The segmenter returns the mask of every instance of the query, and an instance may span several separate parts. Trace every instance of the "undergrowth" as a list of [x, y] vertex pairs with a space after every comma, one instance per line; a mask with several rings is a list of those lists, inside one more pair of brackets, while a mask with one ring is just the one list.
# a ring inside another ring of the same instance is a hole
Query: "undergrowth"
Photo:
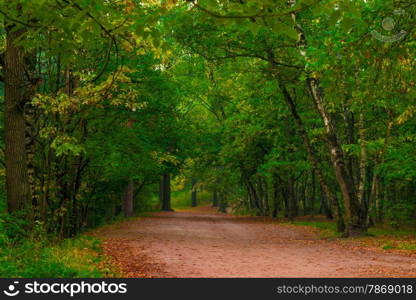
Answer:
[[75, 278], [86, 277], [90, 278], [113, 277], [117, 275], [112, 269], [107, 257], [103, 256], [101, 241], [93, 237], [82, 235], [75, 238], [67, 239], [61, 241], [43, 232], [41, 224], [37, 224], [33, 230], [29, 231], [23, 230], [24, 226], [24, 221], [18, 221], [10, 217], [4, 215], [0, 217], [0, 277], [5, 278]]
[[[352, 238], [366, 245], [372, 245], [380, 248], [384, 250], [395, 250], [416, 251], [416, 234], [413, 228], [395, 228], [385, 225], [381, 225], [369, 228], [367, 233], [364, 237]], [[319, 238], [328, 239], [341, 238], [341, 233], [336, 232], [336, 224], [333, 222], [311, 221], [294, 221], [289, 224], [300, 226], [306, 226], [318, 229], [318, 234]]]

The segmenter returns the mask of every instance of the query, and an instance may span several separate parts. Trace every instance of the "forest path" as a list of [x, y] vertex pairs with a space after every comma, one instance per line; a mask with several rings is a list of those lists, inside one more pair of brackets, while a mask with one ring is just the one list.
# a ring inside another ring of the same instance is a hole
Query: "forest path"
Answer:
[[355, 247], [341, 246], [339, 242], [319, 239], [313, 232], [308, 232], [302, 227], [273, 223], [262, 218], [240, 217], [220, 214], [209, 208], [200, 208], [191, 211], [155, 213], [149, 216], [120, 223], [99, 229], [96, 234], [105, 240], [105, 253], [111, 255], [128, 277], [311, 277], [416, 277], [416, 259], [399, 255]]

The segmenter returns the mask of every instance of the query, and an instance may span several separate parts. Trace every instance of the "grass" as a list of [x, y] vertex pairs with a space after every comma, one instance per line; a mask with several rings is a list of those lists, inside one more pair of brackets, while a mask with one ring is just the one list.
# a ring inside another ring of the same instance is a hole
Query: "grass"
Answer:
[[387, 226], [379, 226], [375, 227], [369, 228], [368, 233], [369, 234], [373, 236], [391, 236], [401, 237], [412, 236], [416, 237], [416, 234], [415, 229], [405, 228], [401, 228], [399, 229]]
[[60, 243], [48, 244], [32, 240], [26, 240], [16, 245], [3, 245], [0, 249], [0, 277], [15, 278], [23, 277], [26, 278], [79, 278], [86, 277], [90, 278], [113, 277], [117, 276], [117, 272], [112, 267], [107, 257], [103, 255], [102, 250], [101, 241], [95, 238], [87, 236], [82, 236], [72, 239], [67, 239]]
[[315, 229], [318, 229], [318, 234], [319, 238], [326, 239], [334, 238], [338, 238], [342, 235], [336, 231], [336, 225], [334, 222], [312, 221], [294, 221], [289, 223], [290, 224], [298, 226], [304, 226], [311, 227]]
[[[416, 233], [414, 229], [410, 228], [401, 228], [399, 229], [386, 225], [369, 228], [366, 236], [344, 240], [347, 242], [351, 240], [358, 241], [361, 245], [375, 247], [384, 250], [401, 250], [410, 253], [414, 253], [416, 250]], [[326, 239], [331, 239], [340, 238], [341, 234], [336, 231], [336, 225], [334, 222], [324, 221], [294, 221], [286, 224], [309, 227], [316, 229], [319, 238]]]
[[372, 237], [379, 242], [379, 247], [384, 250], [401, 250], [409, 252], [413, 252], [416, 251], [416, 233], [414, 228], [400, 228], [400, 229], [389, 226], [383, 225], [385, 226], [380, 226], [369, 228], [368, 233]]
[[409, 251], [411, 252], [416, 251], [416, 241], [414, 240], [404, 240], [400, 241], [394, 240], [386, 240], [388, 241], [383, 240], [380, 246], [381, 249], [386, 250], [400, 250]]
[[416, 242], [412, 241], [414, 242], [400, 242], [397, 247], [397, 249], [402, 250], [416, 251]]

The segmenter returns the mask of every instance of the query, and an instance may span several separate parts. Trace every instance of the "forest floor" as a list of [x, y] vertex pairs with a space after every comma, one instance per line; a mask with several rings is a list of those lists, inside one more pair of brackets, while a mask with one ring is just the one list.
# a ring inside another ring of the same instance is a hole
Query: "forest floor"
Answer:
[[171, 277], [215, 278], [222, 277], [393, 277], [416, 277], [416, 251], [394, 251], [384, 250], [372, 243], [363, 243], [363, 240], [351, 239], [322, 238], [318, 231], [306, 226], [298, 226], [259, 217], [245, 217], [220, 214], [208, 206], [184, 211], [154, 213], [148, 216], [122, 222], [100, 228], [94, 234], [104, 240], [104, 253], [110, 257], [126, 277], [137, 277], [148, 278]]

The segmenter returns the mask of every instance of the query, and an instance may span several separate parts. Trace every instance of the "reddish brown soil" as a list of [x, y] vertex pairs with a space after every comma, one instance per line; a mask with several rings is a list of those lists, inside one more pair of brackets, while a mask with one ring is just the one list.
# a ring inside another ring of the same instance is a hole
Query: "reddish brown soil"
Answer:
[[156, 213], [149, 217], [141, 218], [101, 228], [96, 234], [105, 240], [105, 253], [111, 256], [123, 271], [126, 277], [205, 277], [209, 278], [220, 277], [416, 277], [416, 258], [355, 247], [342, 246], [336, 241], [319, 239], [313, 232], [308, 232], [302, 227], [289, 226], [264, 221], [260, 218], [239, 217], [220, 214], [206, 208], [195, 211], [180, 212]]

